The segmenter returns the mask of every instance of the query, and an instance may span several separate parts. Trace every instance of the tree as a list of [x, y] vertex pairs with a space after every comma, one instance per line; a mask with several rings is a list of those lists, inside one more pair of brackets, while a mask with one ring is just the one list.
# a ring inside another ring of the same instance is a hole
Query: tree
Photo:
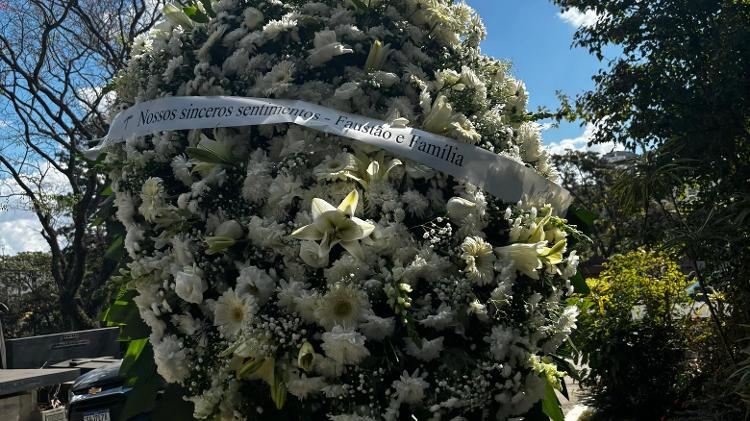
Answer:
[[624, 209], [622, 201], [612, 193], [622, 172], [626, 166], [611, 163], [597, 152], [568, 150], [563, 155], [553, 155], [552, 160], [560, 174], [562, 185], [569, 190], [574, 199], [574, 205], [593, 214], [594, 220], [590, 227], [588, 234], [592, 241], [590, 254], [602, 258], [633, 249], [643, 242], [640, 219]]
[[60, 311], [57, 307], [56, 293], [52, 280], [50, 270], [51, 261], [49, 253], [25, 252], [12, 256], [0, 256], [0, 302], [8, 307], [8, 312], [1, 312], [4, 335], [8, 338], [41, 334], [54, 332], [59, 326], [61, 319]]
[[587, 49], [601, 60], [605, 46], [616, 45], [623, 53], [593, 77], [596, 87], [576, 98], [574, 115], [597, 126], [592, 143], [614, 141], [642, 154], [642, 158], [625, 173], [615, 189], [626, 210], [643, 216], [643, 230], [647, 229], [649, 216], [656, 212], [665, 222], [659, 232], [664, 243], [682, 254], [699, 283], [704, 297], [709, 298], [709, 285], [716, 287], [727, 297], [732, 318], [728, 324], [712, 302], [708, 300], [718, 337], [724, 345], [725, 355], [733, 361], [737, 343], [731, 340], [742, 336], [741, 326], [750, 322], [750, 265], [750, 136], [750, 3], [746, 0], [612, 0], [605, 2], [594, 0], [551, 0], [564, 9], [594, 10], [598, 17], [595, 25], [579, 28], [574, 43]]
[[90, 327], [93, 322], [78, 294], [88, 272], [96, 275], [97, 282], [107, 278], [117, 267], [113, 262], [95, 258], [97, 267], [91, 267], [90, 249], [100, 249], [108, 234], [104, 228], [90, 226], [94, 213], [107, 197], [103, 194], [105, 181], [92, 164], [81, 156], [81, 152], [92, 145], [92, 140], [103, 136], [107, 130], [106, 105], [111, 98], [111, 83], [119, 71], [125, 67], [134, 41], [152, 27], [160, 17], [159, 1], [137, 0], [13, 0], [4, 2], [0, 12], [0, 19], [3, 23], [0, 35], [0, 113], [4, 133], [0, 140], [0, 178], [12, 181], [16, 189], [10, 194], [22, 197], [39, 220], [42, 235], [49, 246], [51, 255], [51, 274], [57, 290], [66, 328]]
[[[579, 96], [575, 103], [576, 115], [597, 126], [592, 143], [614, 141], [634, 150], [647, 151], [648, 158], [632, 169], [631, 184], [620, 189], [634, 209], [647, 213], [652, 203], [664, 208], [663, 216], [670, 220], [669, 240], [692, 260], [702, 283], [712, 282], [725, 288], [736, 305], [731, 307], [738, 322], [750, 321], [750, 310], [745, 304], [750, 297], [750, 268], [745, 264], [750, 258], [750, 218], [750, 93], [750, 2], [738, 0], [662, 0], [658, 1], [616, 0], [605, 2], [593, 0], [552, 0], [564, 8], [593, 9], [599, 17], [595, 25], [579, 28], [574, 42], [601, 58], [604, 46], [615, 44], [624, 52], [594, 77], [596, 88]], [[700, 271], [704, 261], [708, 272]]]

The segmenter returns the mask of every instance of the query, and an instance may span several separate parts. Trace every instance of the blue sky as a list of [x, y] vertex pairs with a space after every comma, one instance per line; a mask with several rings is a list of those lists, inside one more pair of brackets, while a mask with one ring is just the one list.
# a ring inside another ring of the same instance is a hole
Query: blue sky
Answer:
[[[488, 35], [482, 46], [483, 53], [512, 62], [513, 75], [525, 82], [530, 96], [530, 110], [542, 106], [554, 111], [559, 105], [555, 92], [559, 90], [571, 97], [594, 87], [591, 77], [603, 66], [596, 58], [580, 47], [572, 48], [573, 36], [578, 25], [592, 23], [596, 16], [592, 13], [585, 13], [575, 10], [562, 14], [560, 9], [547, 0], [465, 0], [468, 4], [477, 10], [485, 23]], [[584, 148], [584, 140], [591, 132], [577, 123], [562, 123], [559, 128], [550, 128], [544, 132], [544, 141], [555, 150], [564, 145]]]

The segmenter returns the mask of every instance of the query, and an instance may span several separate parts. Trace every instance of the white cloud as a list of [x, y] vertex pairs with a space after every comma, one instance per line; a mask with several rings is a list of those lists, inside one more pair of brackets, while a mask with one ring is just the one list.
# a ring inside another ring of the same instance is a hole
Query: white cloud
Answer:
[[31, 211], [15, 210], [9, 210], [5, 211], [0, 211], [0, 254], [11, 255], [26, 251], [49, 251], [49, 246], [41, 235], [41, 226], [35, 214]]
[[[19, 194], [21, 190], [17, 183], [10, 177], [0, 178], [0, 208], [0, 254], [10, 255], [26, 251], [49, 251], [48, 245], [41, 235], [41, 226], [35, 213], [30, 210], [28, 199], [24, 196]], [[41, 186], [40, 190], [46, 194], [65, 194], [70, 188], [66, 177], [48, 163], [44, 162], [31, 173], [30, 169], [22, 176], [27, 180], [34, 180], [33, 189], [37, 191], [36, 182]], [[59, 221], [63, 223], [67, 221], [63, 220]]]
[[572, 7], [562, 12], [559, 12], [558, 15], [563, 21], [577, 28], [594, 26], [599, 16], [594, 9], [589, 9], [582, 11], [576, 7]]
[[110, 91], [102, 96], [101, 94], [103, 87], [86, 87], [78, 90], [78, 95], [83, 99], [79, 103], [81, 107], [88, 110], [91, 107], [87, 104], [93, 104], [101, 95], [102, 99], [97, 106], [97, 111], [101, 113], [106, 113], [109, 108], [113, 105], [116, 99], [116, 95], [115, 91]]
[[622, 145], [611, 142], [607, 142], [588, 146], [588, 143], [592, 138], [595, 132], [596, 128], [593, 124], [588, 123], [585, 128], [583, 133], [579, 136], [575, 138], [570, 138], [564, 139], [558, 142], [547, 145], [547, 148], [552, 155], [559, 155], [564, 154], [566, 150], [583, 151], [591, 151], [604, 154], [617, 150], [625, 150]]

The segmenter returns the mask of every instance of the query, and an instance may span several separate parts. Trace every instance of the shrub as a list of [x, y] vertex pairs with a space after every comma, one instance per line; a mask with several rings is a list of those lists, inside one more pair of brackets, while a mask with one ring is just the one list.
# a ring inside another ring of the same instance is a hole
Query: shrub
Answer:
[[586, 280], [592, 294], [579, 300], [581, 314], [575, 340], [589, 369], [582, 383], [592, 394], [594, 405], [607, 412], [623, 417], [638, 415], [638, 419], [650, 419], [664, 413], [665, 409], [684, 392], [687, 381], [683, 375], [687, 367], [687, 347], [690, 299], [686, 291], [689, 281], [672, 259], [664, 253], [640, 249], [623, 255], [615, 255], [605, 265], [605, 269], [598, 278]]

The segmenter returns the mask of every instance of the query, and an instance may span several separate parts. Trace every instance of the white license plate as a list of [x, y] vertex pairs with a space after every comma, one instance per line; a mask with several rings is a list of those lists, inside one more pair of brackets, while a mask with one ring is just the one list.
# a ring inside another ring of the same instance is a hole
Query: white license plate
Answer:
[[111, 421], [109, 410], [100, 410], [88, 412], [85, 412], [83, 416], [83, 421]]

